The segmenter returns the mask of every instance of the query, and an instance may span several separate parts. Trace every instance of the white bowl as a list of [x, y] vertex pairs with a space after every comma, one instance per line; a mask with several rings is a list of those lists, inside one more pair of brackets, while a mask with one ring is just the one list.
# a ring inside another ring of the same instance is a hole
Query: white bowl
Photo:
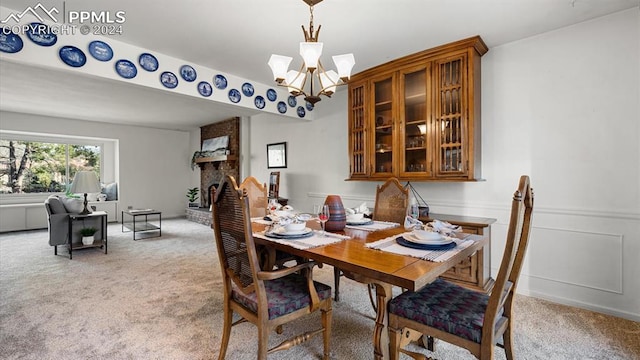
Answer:
[[306, 223], [304, 222], [300, 222], [302, 223], [291, 223], [284, 225], [286, 232], [298, 232], [304, 230], [306, 227]]
[[433, 240], [433, 241], [442, 239], [442, 235], [436, 232], [429, 231], [425, 230], [420, 230], [416, 229], [417, 230], [413, 230], [412, 234], [418, 239], [421, 240]]
[[348, 222], [355, 222], [360, 221], [364, 218], [364, 214], [360, 213], [356, 213], [354, 214], [350, 214], [346, 216]]

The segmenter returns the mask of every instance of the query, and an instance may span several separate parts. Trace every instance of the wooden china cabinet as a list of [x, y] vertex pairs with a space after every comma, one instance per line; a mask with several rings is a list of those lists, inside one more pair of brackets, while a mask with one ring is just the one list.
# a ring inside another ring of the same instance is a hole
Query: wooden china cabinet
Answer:
[[472, 181], [480, 179], [480, 57], [489, 50], [480, 37], [476, 36], [400, 58], [353, 75], [349, 84], [349, 134], [350, 180], [381, 180], [393, 176], [403, 180], [436, 181]]

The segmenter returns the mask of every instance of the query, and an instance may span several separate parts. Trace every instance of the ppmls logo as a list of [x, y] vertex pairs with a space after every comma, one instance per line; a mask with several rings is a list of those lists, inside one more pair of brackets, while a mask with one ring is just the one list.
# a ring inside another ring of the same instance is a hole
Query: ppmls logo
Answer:
[[[20, 21], [25, 15], [30, 14], [35, 17], [42, 23], [47, 19], [57, 23], [58, 21], [54, 14], [59, 14], [59, 10], [57, 8], [53, 7], [49, 10], [44, 6], [40, 3], [39, 3], [33, 7], [29, 6], [23, 11], [17, 14], [13, 13], [9, 14], [6, 19], [0, 21], [0, 23], [5, 24], [13, 20], [15, 23], [19, 23]], [[43, 16], [40, 15], [41, 12]]]

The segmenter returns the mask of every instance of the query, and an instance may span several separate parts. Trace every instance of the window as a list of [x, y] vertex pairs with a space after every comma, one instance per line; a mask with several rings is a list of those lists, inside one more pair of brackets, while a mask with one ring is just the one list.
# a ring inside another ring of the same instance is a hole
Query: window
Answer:
[[60, 142], [34, 141], [17, 138], [11, 138], [3, 137], [0, 141], [0, 194], [17, 194], [65, 192], [78, 170], [94, 170], [100, 179], [101, 175], [102, 144], [85, 144], [69, 142]]

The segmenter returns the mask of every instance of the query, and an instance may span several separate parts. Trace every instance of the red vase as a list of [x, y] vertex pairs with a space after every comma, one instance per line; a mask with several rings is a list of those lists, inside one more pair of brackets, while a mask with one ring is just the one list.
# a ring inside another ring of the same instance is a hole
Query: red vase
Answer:
[[344, 207], [340, 197], [336, 195], [328, 195], [324, 203], [324, 204], [329, 206], [329, 210], [330, 216], [328, 220], [325, 225], [325, 229], [328, 231], [340, 231], [344, 229], [346, 224], [346, 215]]

